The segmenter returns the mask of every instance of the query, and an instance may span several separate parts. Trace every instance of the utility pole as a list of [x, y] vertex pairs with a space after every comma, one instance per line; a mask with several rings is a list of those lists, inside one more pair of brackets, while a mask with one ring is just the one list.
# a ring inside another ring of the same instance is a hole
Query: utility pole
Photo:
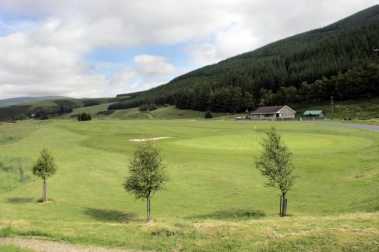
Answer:
[[334, 100], [334, 96], [329, 97], [331, 98], [331, 102], [330, 100], [331, 104], [331, 105], [332, 119], [334, 117], [335, 107]]

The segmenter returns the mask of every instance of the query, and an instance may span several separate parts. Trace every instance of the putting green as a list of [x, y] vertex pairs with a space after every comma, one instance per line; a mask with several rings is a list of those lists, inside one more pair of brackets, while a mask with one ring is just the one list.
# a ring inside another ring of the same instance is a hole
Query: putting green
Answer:
[[[283, 139], [286, 143], [293, 153], [300, 154], [318, 151], [325, 153], [331, 153], [343, 151], [355, 151], [366, 148], [372, 144], [371, 140], [366, 138], [354, 136], [349, 137], [341, 135], [319, 134], [291, 133], [287, 133], [286, 131], [282, 131]], [[240, 152], [238, 151], [257, 153], [260, 149], [260, 143], [263, 136], [265, 135], [261, 132], [254, 133], [247, 132], [249, 133], [203, 137], [194, 137], [193, 139], [177, 140], [174, 144], [191, 148], [210, 150], [233, 151]]]

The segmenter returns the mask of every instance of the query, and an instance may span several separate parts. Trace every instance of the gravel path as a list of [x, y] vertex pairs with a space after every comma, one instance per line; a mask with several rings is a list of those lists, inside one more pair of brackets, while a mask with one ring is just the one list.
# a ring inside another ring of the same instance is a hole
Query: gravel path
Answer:
[[61, 242], [57, 242], [42, 240], [31, 239], [9, 238], [0, 238], [0, 245], [13, 245], [21, 248], [30, 249], [36, 252], [138, 252], [135, 250], [109, 249], [105, 248], [74, 245], [66, 243]]
[[361, 129], [365, 129], [371, 131], [379, 132], [379, 126], [373, 125], [357, 124], [344, 124], [352, 128]]

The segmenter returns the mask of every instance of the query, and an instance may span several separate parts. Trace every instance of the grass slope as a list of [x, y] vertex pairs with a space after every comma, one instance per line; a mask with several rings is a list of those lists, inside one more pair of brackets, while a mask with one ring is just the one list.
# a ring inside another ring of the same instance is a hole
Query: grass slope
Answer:
[[[38, 236], [80, 243], [164, 251], [252, 251], [256, 250], [275, 251], [279, 248], [301, 251], [361, 251], [376, 251], [379, 238], [379, 203], [377, 199], [379, 184], [379, 134], [362, 130], [350, 129], [339, 124], [287, 122], [280, 123], [189, 120], [98, 120], [82, 123], [65, 120], [42, 122], [25, 122], [14, 124], [11, 129], [5, 124], [0, 126], [1, 136], [12, 136], [13, 140], [0, 143], [0, 158], [24, 159], [26, 167], [30, 167], [43, 147], [49, 148], [56, 158], [59, 168], [58, 173], [49, 180], [51, 204], [36, 204], [41, 192], [41, 181], [37, 179], [30, 180], [11, 190], [3, 190], [0, 194], [0, 236]], [[127, 165], [137, 144], [128, 141], [133, 138], [163, 137], [173, 137], [156, 143], [160, 147], [168, 169], [170, 181], [166, 189], [153, 199], [153, 215], [156, 220], [155, 224], [143, 224], [145, 202], [137, 201], [123, 190], [122, 184], [127, 173]], [[265, 187], [263, 177], [254, 169], [254, 161], [259, 151], [259, 142], [265, 130], [273, 125], [278, 128], [295, 156], [297, 183], [289, 195], [289, 218], [281, 219], [277, 217], [278, 191]], [[4, 183], [4, 177], [0, 177], [0, 183]]]
[[379, 98], [372, 98], [370, 99], [353, 100], [345, 101], [339, 101], [335, 102], [334, 113], [332, 115], [332, 109], [330, 103], [305, 105], [299, 105], [295, 107], [299, 114], [301, 114], [306, 110], [322, 110], [326, 113], [327, 117], [337, 119], [359, 119], [363, 120], [379, 118]]
[[[173, 106], [169, 106], [161, 107], [153, 111], [147, 112], [141, 112], [138, 108], [134, 108], [122, 110], [115, 110], [112, 114], [108, 115], [98, 115], [98, 113], [107, 111], [109, 104], [100, 104], [100, 105], [84, 107], [79, 108], [75, 109], [72, 113], [66, 116], [67, 117], [73, 116], [83, 112], [88, 113], [99, 118], [121, 119], [127, 119], [131, 120], [138, 119], [197, 119], [204, 118], [204, 112], [195, 111], [191, 110], [184, 110], [178, 109]], [[222, 116], [225, 114], [219, 113], [212, 114], [216, 117]]]
[[[293, 106], [298, 112], [298, 116], [302, 115], [305, 110], [323, 110], [327, 117], [331, 119], [341, 119], [364, 120], [363, 123], [376, 124], [375, 120], [379, 117], [379, 98], [370, 98], [372, 99], [367, 99], [343, 101], [336, 101], [334, 109], [335, 109], [334, 114], [332, 114], [330, 103], [312, 104], [300, 104]], [[141, 112], [136, 108], [114, 111], [113, 114], [107, 115], [96, 115], [101, 112], [106, 112], [110, 103], [106, 103], [98, 105], [77, 108], [70, 114], [64, 116], [65, 118], [84, 112], [88, 113], [99, 118], [124, 119], [194, 119], [204, 118], [204, 112], [202, 112], [191, 110], [184, 110], [178, 109], [173, 106], [161, 107], [156, 110], [149, 112]], [[222, 113], [213, 113], [214, 117], [232, 119], [236, 116], [230, 114]]]
[[66, 99], [65, 97], [53, 96], [49, 96], [45, 97], [22, 97], [6, 99], [0, 100], [0, 107], [5, 107], [17, 105], [23, 105], [33, 103], [37, 103], [43, 101], [55, 100], [62, 99]]
[[91, 106], [76, 108], [73, 111], [73, 112], [68, 115], [65, 115], [65, 117], [68, 117], [82, 113], [88, 113], [94, 116], [98, 113], [101, 112], [107, 111], [107, 109], [110, 104], [111, 103], [105, 103], [103, 104], [102, 104]]

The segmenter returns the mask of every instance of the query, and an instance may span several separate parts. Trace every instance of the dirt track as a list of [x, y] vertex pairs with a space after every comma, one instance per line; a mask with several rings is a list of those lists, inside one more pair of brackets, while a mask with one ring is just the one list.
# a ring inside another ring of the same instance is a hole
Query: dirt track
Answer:
[[109, 249], [107, 248], [83, 246], [68, 244], [68, 243], [48, 241], [44, 240], [27, 239], [11, 238], [0, 238], [0, 245], [13, 245], [22, 248], [30, 249], [36, 252], [138, 252], [135, 250]]

